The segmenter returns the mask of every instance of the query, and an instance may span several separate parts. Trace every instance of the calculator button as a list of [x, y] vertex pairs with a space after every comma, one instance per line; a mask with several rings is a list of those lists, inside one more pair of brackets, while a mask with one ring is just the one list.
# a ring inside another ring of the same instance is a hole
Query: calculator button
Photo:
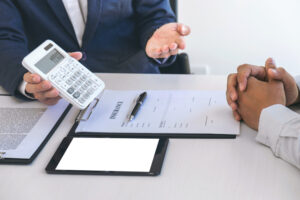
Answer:
[[80, 71], [77, 71], [77, 73], [76, 71], [74, 75], [77, 77], [79, 77], [81, 75]]
[[95, 84], [91, 87], [95, 90], [97, 90], [99, 86]]
[[80, 79], [81, 81], [85, 81], [87, 78], [87, 76], [85, 75], [81, 76]]
[[91, 84], [94, 83], [90, 80], [89, 80], [86, 82], [87, 86], [93, 85]]
[[71, 66], [69, 64], [65, 64], [64, 67], [65, 69], [70, 70]]
[[69, 85], [70, 85], [74, 82], [70, 79], [69, 79], [65, 82]]
[[62, 81], [62, 79], [56, 79], [55, 81], [59, 86]]
[[85, 75], [88, 77], [89, 77], [93, 74], [92, 73], [91, 74], [88, 70]]
[[88, 87], [89, 86], [85, 83], [82, 87], [83, 90], [86, 90]]
[[74, 90], [78, 89], [79, 85], [76, 83], [71, 86], [75, 89]]
[[79, 93], [83, 93], [84, 91], [81, 87], [78, 91]]
[[78, 78], [74, 75], [69, 78], [73, 81], [74, 81]]
[[69, 86], [65, 84], [60, 84], [60, 87], [64, 88], [62, 89], [67, 89]]
[[85, 93], [83, 96], [83, 98], [87, 99], [91, 96], [90, 95], [89, 93]]
[[81, 85], [83, 83], [80, 79], [78, 80], [77, 80], [76, 84]]
[[83, 104], [86, 100], [85, 98], [81, 98], [80, 97], [79, 102]]
[[73, 97], [77, 99], [81, 94], [79, 92], [75, 92], [73, 95]]
[[100, 83], [99, 79], [95, 77], [93, 80], [97, 83], [99, 84]]
[[55, 75], [57, 74], [52, 74], [51, 76], [50, 74], [50, 79], [54, 80], [57, 76]]
[[72, 94], [74, 92], [74, 88], [72, 87], [71, 87], [66, 91], [70, 94]]
[[80, 66], [77, 62], [75, 65], [77, 69], [80, 69]]
[[95, 90], [94, 88], [90, 88], [88, 91], [89, 94], [93, 94]]

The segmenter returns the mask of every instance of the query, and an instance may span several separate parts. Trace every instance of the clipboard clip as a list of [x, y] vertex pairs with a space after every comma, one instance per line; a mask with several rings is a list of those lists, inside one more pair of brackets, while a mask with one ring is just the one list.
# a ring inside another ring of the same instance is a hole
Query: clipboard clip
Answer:
[[85, 121], [89, 120], [90, 117], [94, 109], [97, 105], [99, 101], [99, 98], [95, 98], [90, 104], [88, 107], [83, 110], [81, 110], [78, 114], [76, 118], [76, 121], [75, 122]]
[[7, 153], [5, 152], [0, 152], [0, 160], [4, 159], [4, 157], [3, 156]]

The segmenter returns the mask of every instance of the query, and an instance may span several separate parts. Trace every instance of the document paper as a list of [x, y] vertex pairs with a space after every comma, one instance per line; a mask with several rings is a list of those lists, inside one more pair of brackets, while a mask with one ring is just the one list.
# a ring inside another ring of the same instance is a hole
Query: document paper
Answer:
[[8, 96], [0, 96], [1, 103], [0, 110], [0, 151], [1, 157], [6, 158], [10, 158], [29, 159], [45, 139], [60, 117], [68, 105], [66, 101], [62, 100], [56, 105], [47, 107], [41, 103], [35, 102], [28, 102], [17, 100], [16, 98]]
[[87, 121], [81, 121], [76, 129], [76, 133], [80, 132], [127, 133], [164, 133], [181, 134], [185, 133], [190, 134], [215, 134], [238, 135], [240, 131], [240, 123], [234, 120], [231, 109], [226, 102], [225, 91], [179, 91], [175, 90], [157, 91], [158, 90], [147, 91], [147, 96], [138, 113], [132, 121], [127, 120], [136, 102], [137, 97], [144, 91], [126, 91], [106, 90], [100, 98], [99, 102]]

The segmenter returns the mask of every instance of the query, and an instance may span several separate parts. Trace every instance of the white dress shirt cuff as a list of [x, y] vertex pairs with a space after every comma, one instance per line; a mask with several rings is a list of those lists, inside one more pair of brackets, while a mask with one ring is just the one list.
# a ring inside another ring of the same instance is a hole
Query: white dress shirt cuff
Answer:
[[278, 147], [279, 139], [280, 135], [283, 130], [289, 123], [291, 121], [297, 118], [299, 118], [299, 114], [282, 105], [274, 105], [264, 109], [261, 114], [259, 122], [258, 134], [256, 138], [257, 141], [266, 145], [267, 146], [271, 147], [272, 151], [274, 152], [275, 156], [279, 156], [278, 153]]
[[31, 96], [27, 94], [25, 89], [26, 89], [27, 82], [23, 81], [22, 81], [21, 85], [20, 83], [18, 90], [19, 88], [20, 93], [24, 95], [26, 97], [30, 99], [34, 99], [33, 96]]

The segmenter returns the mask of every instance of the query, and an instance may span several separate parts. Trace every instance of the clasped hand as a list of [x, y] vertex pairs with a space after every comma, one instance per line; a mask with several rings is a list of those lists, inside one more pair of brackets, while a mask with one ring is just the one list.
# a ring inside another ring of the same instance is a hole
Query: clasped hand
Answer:
[[239, 121], [242, 120], [252, 128], [256, 130], [258, 129], [260, 115], [263, 109], [276, 104], [280, 104], [287, 106], [297, 103], [299, 100], [299, 90], [293, 77], [282, 68], [277, 68], [273, 59], [269, 58], [266, 62], [264, 67], [262, 67], [246, 64], [242, 65], [238, 67], [238, 72], [234, 74], [230, 74], [228, 78], [226, 96], [228, 104], [232, 107], [234, 118]]

